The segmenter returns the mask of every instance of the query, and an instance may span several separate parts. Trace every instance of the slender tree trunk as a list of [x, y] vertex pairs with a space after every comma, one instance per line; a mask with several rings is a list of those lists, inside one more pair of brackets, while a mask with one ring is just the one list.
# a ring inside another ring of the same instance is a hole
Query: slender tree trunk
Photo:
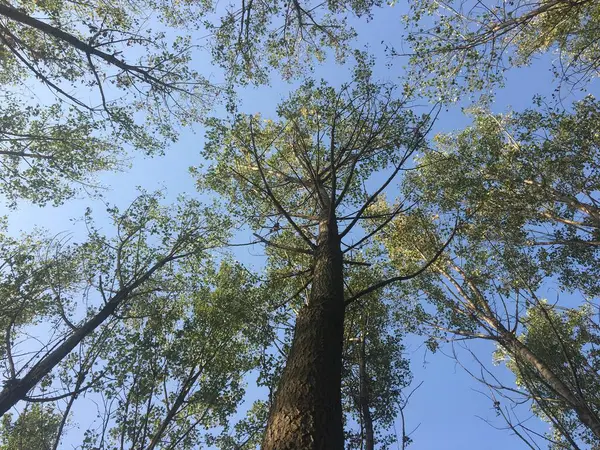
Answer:
[[359, 398], [365, 438], [365, 450], [374, 450], [374, 439], [373, 422], [369, 406], [369, 382], [366, 367], [367, 363], [366, 358], [366, 348], [365, 335], [363, 331], [360, 344], [359, 365], [359, 385], [360, 387]]
[[512, 333], [504, 327], [501, 323], [497, 322], [496, 326], [500, 335], [498, 340], [503, 347], [518, 360], [523, 361], [535, 368], [539, 375], [557, 395], [563, 399], [573, 410], [584, 425], [589, 428], [596, 437], [600, 438], [600, 420], [596, 414], [590, 409], [586, 401], [578, 395], [546, 365], [544, 361], [540, 360], [535, 354]]
[[108, 318], [117, 308], [122, 301], [128, 296], [130, 289], [126, 289], [121, 291], [110, 300], [98, 313], [85, 323], [59, 346], [33, 366], [27, 374], [21, 379], [11, 380], [0, 393], [0, 417], [4, 414], [19, 401], [23, 399], [27, 394], [33, 388], [47, 375], [86, 337], [90, 334]]
[[344, 308], [343, 271], [341, 247], [335, 220], [323, 220], [315, 252], [313, 281], [308, 304], [302, 307], [297, 316], [293, 341], [283, 374], [271, 409], [262, 446], [262, 450], [343, 450], [344, 445], [341, 396], [341, 384]]
[[[75, 393], [70, 397], [62, 416], [54, 443], [51, 450], [57, 450], [63, 436], [63, 431], [69, 417], [70, 412], [74, 403], [78, 396], [79, 395]], [[85, 377], [82, 372], [79, 372], [77, 380], [73, 392], [78, 392], [83, 384]]]
[[35, 364], [21, 379], [10, 380], [0, 392], [0, 417], [8, 411], [17, 403], [47, 375], [84, 339], [92, 333], [114, 313], [117, 309], [129, 296], [131, 292], [144, 283], [157, 271], [174, 258], [170, 256], [161, 260], [149, 269], [139, 278], [128, 286], [122, 288], [111, 298], [105, 304], [97, 313], [75, 331], [61, 344]]
[[181, 390], [168, 411], [167, 414], [159, 426], [157, 430], [151, 439], [151, 441], [146, 450], [154, 450], [159, 443], [168, 427], [175, 417], [184, 403], [189, 392], [198, 378], [203, 372], [203, 368], [195, 372], [193, 370], [185, 381]]
[[498, 320], [486, 299], [476, 286], [467, 278], [467, 282], [477, 297], [477, 302], [473, 302], [463, 293], [464, 298], [471, 303], [473, 309], [483, 308], [483, 315], [482, 319], [498, 333], [494, 338], [514, 359], [528, 364], [536, 370], [539, 376], [565, 403], [571, 407], [579, 419], [596, 437], [600, 439], [600, 418], [590, 407], [585, 398], [576, 392], [554, 373], [552, 369], [522, 342]]

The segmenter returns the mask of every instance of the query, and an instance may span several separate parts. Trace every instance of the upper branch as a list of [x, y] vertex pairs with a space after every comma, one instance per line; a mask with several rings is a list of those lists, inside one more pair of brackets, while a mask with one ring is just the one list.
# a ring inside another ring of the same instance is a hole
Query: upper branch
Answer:
[[252, 147], [252, 151], [256, 164], [267, 194], [277, 209], [286, 219], [295, 230], [307, 243], [311, 249], [315, 249], [315, 245], [310, 238], [306, 236], [299, 226], [297, 225], [288, 212], [281, 204], [275, 196], [270, 187], [263, 170], [256, 146], [252, 122], [252, 117], [250, 120], [250, 132]]
[[439, 113], [439, 109], [438, 112], [425, 131], [426, 132], [421, 132], [418, 126], [415, 132], [415, 138], [412, 143], [406, 151], [390, 176], [385, 181], [365, 202], [359, 210], [354, 218], [350, 223], [343, 231], [340, 235], [341, 238], [348, 234], [360, 219], [367, 209], [395, 178], [402, 168], [404, 164], [423, 142], [425, 137], [431, 129]]
[[457, 222], [450, 236], [443, 246], [442, 246], [430, 260], [418, 270], [410, 275], [398, 276], [383, 280], [359, 292], [348, 299], [345, 303], [346, 306], [350, 304], [359, 298], [395, 282], [408, 280], [418, 276], [427, 270], [430, 266], [436, 262], [446, 249], [454, 237], [459, 228], [459, 224]]
[[93, 55], [116, 67], [121, 69], [154, 86], [159, 87], [165, 90], [184, 90], [176, 86], [167, 83], [151, 74], [148, 70], [142, 68], [128, 63], [112, 54], [106, 53], [91, 45], [81, 40], [75, 36], [51, 25], [32, 17], [5, 3], [0, 3], [0, 15], [4, 16], [10, 19], [38, 30], [45, 34], [68, 44], [87, 55]]

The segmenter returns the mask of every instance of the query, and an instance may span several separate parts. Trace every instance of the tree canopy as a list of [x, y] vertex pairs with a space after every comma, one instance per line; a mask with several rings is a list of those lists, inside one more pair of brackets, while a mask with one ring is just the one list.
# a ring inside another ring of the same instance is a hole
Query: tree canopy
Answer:
[[[452, 408], [457, 418], [480, 416], [496, 428], [506, 428], [521, 448], [590, 449], [600, 446], [600, 402], [598, 395], [600, 205], [598, 163], [600, 105], [596, 99], [599, 4], [595, 0], [521, 2], [411, 0], [406, 4], [378, 1], [243, 0], [229, 3], [185, 0], [0, 0], [0, 202], [6, 215], [0, 221], [0, 450], [165, 450], [211, 448], [226, 450], [382, 449], [418, 447], [420, 437], [410, 425], [412, 412], [434, 411], [438, 403], [412, 408], [423, 375], [458, 392], [467, 388], [453, 373], [427, 375], [425, 359], [453, 358], [484, 394], [492, 419], [466, 399]], [[183, 185], [158, 186], [173, 157], [183, 158], [190, 175], [198, 190], [177, 195]], [[511, 74], [528, 73], [540, 78], [548, 69], [555, 76], [524, 96]], [[128, 176], [146, 156], [156, 161], [133, 194]], [[75, 214], [69, 229], [56, 229], [52, 217]], [[436, 446], [437, 423], [425, 423]], [[525, 107], [500, 109], [517, 98]]]

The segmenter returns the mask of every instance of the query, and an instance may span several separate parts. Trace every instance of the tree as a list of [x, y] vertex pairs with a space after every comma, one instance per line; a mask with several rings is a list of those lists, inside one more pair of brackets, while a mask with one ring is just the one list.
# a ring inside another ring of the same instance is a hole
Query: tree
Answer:
[[[3, 286], [5, 304], [2, 327], [5, 332], [2, 362], [6, 369], [1, 406], [6, 411], [21, 400], [20, 419], [26, 420], [28, 408], [41, 404], [56, 411], [56, 431], [44, 438], [49, 449], [59, 449], [79, 403], [96, 402], [101, 426], [88, 426], [81, 448], [127, 448], [176, 449], [195, 448], [204, 439], [210, 439], [209, 429], [230, 426], [230, 419], [244, 396], [244, 376], [259, 365], [263, 349], [270, 344], [271, 332], [267, 324], [269, 313], [264, 297], [266, 292], [245, 268], [225, 257], [216, 263], [210, 255], [210, 247], [223, 245], [228, 235], [227, 220], [216, 216], [196, 202], [182, 199], [179, 204], [169, 207], [161, 206], [159, 195], [143, 194], [126, 211], [109, 207], [116, 229], [114, 237], [102, 235], [87, 215], [86, 221], [90, 234], [88, 241], [78, 245], [43, 238], [9, 241], [3, 248], [12, 258], [7, 261]], [[35, 339], [36, 334], [49, 336], [47, 342]]]
[[407, 38], [412, 48], [410, 59], [415, 81], [434, 90], [436, 96], [441, 95], [448, 99], [454, 99], [459, 89], [478, 91], [503, 82], [505, 69], [515, 66], [529, 65], [536, 55], [552, 52], [559, 54], [552, 68], [556, 77], [571, 85], [584, 85], [597, 76], [600, 60], [597, 23], [600, 10], [597, 2], [589, 0], [575, 1], [558, 0], [527, 2], [523, 1], [499, 2], [472, 2], [460, 0], [442, 2], [430, 1], [412, 2], [411, 13], [404, 17], [409, 31]]
[[[384, 273], [376, 282], [351, 295], [344, 293], [344, 265], [360, 264], [350, 258], [351, 252], [357, 253], [401, 211], [404, 206], [398, 205], [388, 214], [383, 224], [358, 238], [349, 233], [370, 216], [369, 210], [399, 173], [414, 151], [421, 146], [429, 124], [429, 116], [418, 121], [406, 108], [405, 102], [395, 99], [393, 87], [374, 84], [368, 80], [368, 70], [359, 71], [357, 81], [338, 90], [309, 81], [278, 108], [279, 121], [264, 119], [257, 115], [236, 115], [232, 122], [213, 120], [205, 155], [216, 162], [199, 180], [200, 187], [209, 187], [230, 199], [229, 211], [246, 222], [268, 251], [286, 255], [291, 269], [299, 262], [299, 270], [307, 279], [300, 288], [309, 288], [308, 300], [297, 313], [293, 339], [284, 370], [275, 395], [262, 445], [264, 449], [281, 448], [343, 448], [343, 435], [341, 393], [342, 354], [345, 310], [348, 306], [372, 292], [413, 276]], [[391, 174], [370, 193], [365, 186], [371, 175], [387, 168]]]
[[[581, 442], [598, 442], [600, 424], [595, 389], [598, 379], [593, 367], [595, 359], [596, 326], [589, 314], [589, 305], [563, 307], [542, 301], [537, 294], [546, 280], [557, 275], [562, 289], [581, 290], [591, 298], [597, 295], [594, 271], [597, 267], [595, 232], [596, 153], [598, 146], [593, 125], [597, 107], [595, 100], [588, 98], [575, 104], [572, 112], [533, 111], [496, 117], [482, 110], [477, 112], [473, 126], [459, 133], [436, 137], [435, 147], [427, 150], [412, 175], [407, 178], [405, 189], [418, 200], [421, 210], [396, 218], [392, 229], [382, 238], [389, 250], [392, 264], [400, 270], [409, 270], [428, 260], [438, 247], [448, 214], [461, 211], [461, 228], [458, 236], [425, 275], [404, 285], [403, 296], [411, 295], [415, 301], [407, 314], [422, 321], [431, 332], [431, 349], [437, 348], [437, 340], [448, 336], [485, 339], [496, 343], [525, 391], [518, 391], [500, 382], [488, 371], [478, 378], [503, 397], [510, 395], [533, 400], [533, 411], [550, 421], [558, 436], [550, 436], [551, 442], [576, 449]], [[518, 434], [523, 433], [522, 422], [508, 424]], [[423, 298], [432, 303], [433, 309], [420, 304]], [[507, 419], [509, 414], [501, 409], [498, 401], [497, 411]]]
[[436, 137], [435, 147], [425, 152], [419, 163], [420, 169], [410, 182], [422, 200], [434, 206], [432, 214], [441, 214], [461, 210], [473, 228], [472, 235], [483, 241], [490, 240], [524, 248], [535, 256], [546, 275], [558, 275], [563, 286], [572, 290], [578, 289], [591, 296], [597, 295], [598, 245], [597, 238], [599, 213], [596, 189], [599, 175], [598, 160], [599, 143], [595, 125], [599, 117], [599, 103], [590, 96], [574, 104], [571, 112], [544, 107], [503, 115], [493, 115], [483, 110], [475, 112], [473, 125], [460, 132]]
[[[523, 397], [535, 403], [534, 411], [549, 420], [560, 435], [576, 448], [581, 436], [587, 434], [585, 440], [597, 442], [600, 430], [595, 389], [599, 379], [593, 369], [595, 349], [595, 327], [583, 310], [568, 309], [563, 318], [555, 308], [539, 299], [535, 293], [540, 281], [535, 272], [535, 267], [522, 255], [511, 254], [509, 250], [503, 251], [494, 246], [485, 247], [479, 242], [457, 237], [449, 251], [430, 267], [428, 274], [403, 286], [403, 295], [413, 297], [412, 305], [405, 313], [425, 326], [433, 340], [430, 345], [435, 352], [438, 341], [454, 337], [490, 340], [498, 345], [498, 354], [510, 361], [509, 366], [517, 375], [517, 381], [526, 391], [519, 391], [504, 384], [487, 371], [477, 378], [489, 387], [501, 392], [500, 396], [509, 399], [516, 396], [515, 404], [523, 401]], [[393, 254], [392, 263], [404, 268], [407, 264], [412, 266], [426, 260], [436, 247], [436, 226], [424, 215], [415, 215], [396, 222], [394, 231], [386, 235], [386, 242]], [[433, 309], [424, 307], [420, 301], [423, 297], [433, 305]], [[422, 235], [425, 228], [429, 237]], [[494, 407], [500, 408], [499, 401]]]
[[251, 82], [261, 83], [268, 82], [270, 70], [274, 69], [279, 71], [284, 79], [303, 73], [312, 66], [314, 60], [323, 61], [331, 50], [338, 62], [343, 62], [348, 54], [352, 52], [350, 43], [356, 36], [356, 32], [349, 23], [354, 18], [365, 17], [370, 18], [374, 9], [385, 4], [382, 0], [354, 0], [350, 2], [335, 0], [324, 2], [293, 0], [278, 2], [270, 2], [258, 0], [241, 1], [241, 6], [231, 6], [224, 15], [221, 23], [206, 25], [215, 32], [215, 41], [212, 52], [215, 60], [225, 68], [233, 80], [243, 84]]
[[229, 428], [229, 420], [239, 406], [245, 392], [243, 377], [258, 365], [261, 350], [265, 345], [266, 303], [261, 300], [262, 289], [254, 285], [254, 280], [243, 267], [230, 261], [223, 261], [218, 268], [203, 260], [199, 268], [194, 262], [185, 270], [178, 273], [180, 288], [170, 289], [166, 295], [138, 299], [133, 308], [113, 323], [109, 345], [102, 355], [102, 369], [107, 380], [96, 389], [105, 399], [100, 428], [88, 430], [84, 448], [192, 449], [201, 446], [205, 438], [211, 444], [209, 430], [219, 427]]
[[408, 362], [403, 356], [402, 331], [393, 318], [393, 301], [385, 302], [380, 298], [369, 298], [348, 308], [346, 316], [344, 351], [344, 365], [342, 387], [344, 409], [348, 417], [347, 422], [351, 419], [361, 425], [358, 432], [347, 430], [346, 435], [346, 448], [372, 450], [376, 448], [391, 448], [396, 439], [395, 434], [387, 434], [403, 407], [402, 391], [407, 387], [411, 380]]
[[[200, 264], [207, 256], [207, 250], [223, 241], [227, 232], [227, 221], [216, 217], [195, 201], [182, 201], [172, 209], [161, 206], [157, 195], [143, 194], [124, 213], [115, 208], [108, 208], [117, 230], [114, 238], [103, 236], [87, 217], [90, 234], [89, 240], [81, 245], [44, 247], [44, 243], [33, 243], [24, 247], [16, 241], [6, 250], [15, 256], [6, 260], [3, 274], [2, 287], [6, 294], [3, 298], [3, 309], [13, 314], [2, 315], [5, 339], [3, 351], [7, 377], [0, 395], [0, 411], [3, 415], [20, 400], [32, 400], [28, 393], [41, 382], [47, 381], [53, 370], [83, 341], [103, 326], [114, 314], [124, 314], [136, 305], [138, 296], [169, 294], [173, 290], [177, 293], [177, 283], [181, 276], [178, 272], [186, 260], [196, 258]], [[19, 332], [26, 334], [26, 325], [41, 321], [52, 325], [51, 341], [37, 348], [34, 358], [27, 357], [30, 350], [16, 357], [15, 345], [21, 344]], [[29, 253], [40, 248], [44, 251], [39, 255]]]

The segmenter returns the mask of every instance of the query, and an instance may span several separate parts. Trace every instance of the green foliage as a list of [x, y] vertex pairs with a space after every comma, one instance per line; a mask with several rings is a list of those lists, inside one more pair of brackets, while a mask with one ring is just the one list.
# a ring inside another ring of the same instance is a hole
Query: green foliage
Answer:
[[[136, 0], [126, 2], [108, 3], [102, 0], [75, 2], [59, 0], [35, 2], [17, 0], [0, 8], [4, 21], [0, 29], [0, 80], [6, 91], [5, 104], [0, 112], [2, 148], [0, 152], [0, 191], [12, 206], [21, 198], [43, 205], [49, 203], [58, 204], [73, 196], [80, 186], [93, 187], [93, 175], [103, 171], [120, 169], [131, 148], [149, 154], [160, 153], [177, 138], [180, 127], [199, 122], [220, 94], [232, 95], [239, 82], [267, 83], [272, 68], [282, 71], [287, 78], [305, 71], [314, 59], [323, 60], [329, 48], [333, 48], [340, 62], [349, 51], [349, 41], [356, 35], [347, 23], [345, 3], [333, 1], [315, 5], [299, 2], [242, 2], [241, 7], [219, 7], [218, 2]], [[210, 37], [207, 47], [215, 63], [223, 67], [231, 80], [227, 87], [217, 87], [192, 67], [193, 60], [199, 58], [190, 31], [208, 33]], [[355, 1], [350, 5], [354, 15], [367, 15], [380, 1]], [[30, 93], [45, 88], [58, 100], [54, 104], [33, 98]]]
[[[73, 352], [63, 359], [28, 395], [28, 399], [66, 402], [65, 420], [79, 420], [70, 409], [81, 393], [106, 400], [97, 406], [100, 429], [93, 426], [86, 431], [82, 448], [170, 448], [193, 449], [204, 439], [227, 448], [226, 441], [229, 432], [255, 440], [264, 423], [265, 407], [257, 404], [246, 420], [235, 425], [230, 421], [245, 395], [245, 375], [266, 366], [264, 350], [272, 343], [270, 291], [257, 283], [259, 279], [240, 264], [224, 256], [214, 258], [210, 248], [220, 247], [227, 238], [229, 221], [195, 201], [182, 199], [175, 205], [162, 206], [160, 195], [144, 193], [125, 210], [110, 206], [108, 212], [114, 222], [114, 235], [108, 235], [97, 229], [89, 211], [86, 217], [90, 237], [79, 245], [29, 238], [18, 240], [4, 238], [5, 266], [0, 286], [3, 293], [2, 333], [10, 337], [2, 348], [6, 388], [35, 363], [39, 366], [48, 354], [47, 343], [32, 337], [52, 326], [51, 345], [63, 342], [100, 311], [115, 294], [127, 288], [129, 292], [114, 314], [84, 337]], [[25, 345], [29, 351], [39, 345], [39, 351], [33, 359], [21, 350]], [[26, 409], [17, 421], [30, 420]], [[223, 429], [223, 435], [213, 433], [214, 429]]]
[[342, 63], [351, 51], [349, 44], [356, 36], [356, 31], [347, 23], [354, 17], [371, 16], [372, 10], [384, 3], [380, 0], [355, 0], [348, 2], [333, 0], [318, 2], [297, 0], [289, 1], [251, 1], [243, 2], [241, 6], [231, 7], [224, 16], [222, 22], [217, 24], [206, 22], [207, 29], [215, 32], [215, 40], [212, 52], [214, 59], [225, 67], [233, 80], [243, 84], [251, 82], [262, 83], [268, 81], [270, 71], [274, 69], [279, 71], [284, 79], [288, 79], [311, 68], [314, 60], [322, 62], [329, 51], [333, 52], [337, 61]]
[[226, 428], [221, 435], [214, 437], [210, 437], [206, 440], [208, 445], [213, 445], [222, 450], [234, 450], [242, 448], [256, 448], [260, 446], [262, 440], [262, 436], [268, 417], [268, 403], [259, 400], [254, 402], [244, 418], [235, 424], [233, 428], [233, 437]]
[[[0, 258], [1, 262], [0, 283], [0, 328], [6, 338], [0, 348], [2, 363], [6, 365], [8, 377], [14, 376], [14, 362], [11, 355], [10, 347], [29, 326], [41, 324], [45, 320], [60, 317], [67, 310], [73, 307], [73, 302], [68, 297], [69, 292], [86, 278], [80, 270], [83, 258], [82, 249], [67, 245], [65, 237], [48, 238], [40, 232], [29, 235], [22, 235], [17, 239], [9, 237], [4, 228], [0, 240], [1, 244]], [[85, 250], [86, 256], [94, 259], [94, 255]]]
[[[396, 433], [392, 429], [402, 406], [402, 392], [410, 383], [412, 379], [409, 367], [409, 361], [404, 357], [403, 332], [393, 317], [394, 303], [385, 301], [381, 298], [370, 298], [352, 306], [346, 314], [343, 385], [342, 389], [344, 406], [347, 415], [346, 424], [351, 420], [359, 425], [363, 422], [360, 404], [360, 363], [364, 364], [363, 383], [366, 383], [368, 394], [368, 404], [374, 424], [375, 439], [380, 449], [393, 448], [396, 441]], [[363, 448], [362, 432], [346, 425], [347, 449]]]
[[[550, 367], [552, 371], [571, 387], [575, 391], [579, 391], [586, 400], [593, 413], [597, 415], [600, 411], [600, 400], [598, 393], [600, 382], [597, 375], [600, 368], [598, 348], [600, 341], [599, 328], [590, 304], [562, 311], [544, 302], [527, 309], [527, 313], [522, 321], [524, 328], [519, 338], [525, 344]], [[556, 446], [556, 448], [565, 448], [569, 446], [563, 435], [567, 432], [578, 440], [593, 447], [600, 444], [600, 440], [581, 424], [569, 404], [557, 399], [545, 383], [536, 376], [535, 369], [523, 362], [510, 356], [500, 347], [495, 355], [498, 360], [503, 360], [516, 377], [516, 384], [541, 400], [534, 404], [533, 409], [535, 413], [552, 424], [552, 437], [565, 447]]]
[[[216, 161], [205, 174], [196, 169], [200, 189], [210, 188], [230, 199], [230, 211], [235, 215], [243, 217], [253, 230], [274, 230], [279, 217], [284, 220], [281, 209], [288, 211], [301, 227], [315, 226], [322, 209], [319, 198], [330, 192], [332, 176], [336, 177], [336, 193], [344, 192], [337, 209], [342, 212], [361, 205], [365, 199], [364, 183], [370, 176], [402, 159], [414, 139], [413, 128], [418, 122], [404, 106], [404, 101], [395, 99], [393, 86], [376, 85], [367, 79], [358, 79], [356, 83], [344, 86], [339, 91], [327, 85], [307, 82], [278, 107], [279, 120], [265, 119], [258, 115], [236, 115], [231, 123], [213, 119], [208, 134], [208, 141], [204, 154], [207, 159]], [[281, 208], [273, 204], [262, 184], [268, 184], [273, 195], [277, 198]], [[291, 227], [281, 227], [273, 237], [276, 241], [289, 235], [285, 233]], [[323, 183], [323, 192], [317, 193], [310, 186]], [[330, 164], [332, 150], [335, 163], [335, 175]], [[329, 148], [332, 141], [335, 148]]]
[[438, 98], [448, 101], [455, 101], [463, 90], [478, 91], [493, 96], [494, 85], [503, 84], [505, 71], [511, 67], [527, 65], [538, 55], [551, 52], [559, 54], [552, 68], [557, 78], [570, 84], [579, 84], [583, 86], [597, 75], [600, 52], [597, 22], [600, 14], [599, 4], [591, 0], [576, 1], [556, 0], [528, 2], [518, 0], [507, 2], [479, 2], [418, 0], [410, 3], [410, 12], [403, 17], [409, 32], [407, 38], [413, 52], [410, 57], [412, 80], [421, 88]]
[[[115, 134], [110, 141], [105, 138], [107, 123], [96, 119], [89, 113], [73, 110], [67, 112], [58, 104], [46, 108], [38, 107], [23, 107], [17, 100], [9, 97], [5, 101], [0, 112], [0, 140], [3, 144], [0, 150], [0, 192], [10, 206], [15, 207], [18, 199], [26, 199], [38, 205], [52, 203], [56, 205], [73, 196], [80, 186], [91, 186], [94, 182], [93, 175], [103, 171], [120, 170], [123, 164], [118, 161], [123, 158], [123, 150], [119, 146], [120, 136]], [[146, 151], [152, 151], [152, 142], [147, 142]]]
[[[73, 2], [60, 0], [35, 2], [17, 0], [3, 6], [0, 45], [1, 65], [0, 80], [7, 95], [0, 116], [2, 123], [2, 192], [12, 204], [19, 198], [25, 198], [38, 204], [59, 203], [73, 195], [78, 184], [90, 187], [90, 176], [102, 171], [119, 169], [129, 149], [133, 148], [149, 154], [156, 154], [176, 138], [178, 126], [198, 119], [207, 99], [215, 95], [208, 83], [190, 67], [192, 46], [189, 38], [184, 35], [173, 39], [164, 32], [170, 26], [164, 16], [154, 29], [145, 25], [149, 8], [158, 9], [159, 5], [152, 1], [109, 3], [103, 1]], [[57, 100], [45, 101], [39, 99], [49, 94]], [[162, 10], [176, 9], [162, 2]], [[31, 92], [41, 92], [43, 96], [32, 97]]]
[[12, 416], [8, 414], [2, 417], [2, 422], [0, 425], [0, 450], [50, 450], [57, 438], [59, 425], [61, 421], [61, 415], [48, 406], [43, 406], [38, 404], [34, 404], [27, 408], [19, 414], [17, 419], [13, 421]]
[[590, 97], [575, 104], [572, 112], [534, 109], [497, 117], [484, 111], [475, 111], [473, 125], [459, 133], [435, 137], [436, 148], [425, 153], [419, 161], [421, 169], [408, 181], [420, 191], [419, 197], [432, 206], [433, 214], [460, 211], [465, 223], [463, 230], [479, 242], [491, 241], [499, 245], [517, 247], [536, 258], [544, 275], [558, 274], [563, 286], [569, 289], [580, 289], [590, 295], [598, 294], [597, 274], [599, 211], [595, 192], [599, 182], [598, 162], [599, 136], [595, 126], [600, 116], [599, 103], [594, 99]]
[[[127, 448], [196, 448], [205, 437], [202, 432], [217, 427], [228, 427], [230, 418], [236, 411], [245, 393], [244, 376], [257, 365], [261, 348], [265, 346], [263, 329], [266, 325], [267, 312], [253, 279], [242, 266], [225, 260], [216, 268], [207, 261], [201, 263], [190, 261], [177, 274], [177, 288], [172, 286], [166, 293], [146, 294], [135, 302], [112, 328], [102, 363], [107, 381], [97, 389], [116, 406], [112, 409], [108, 408], [102, 413], [113, 421], [108, 432], [107, 448], [118, 448], [124, 441]], [[90, 433], [85, 448], [94, 448], [99, 445], [102, 435]]]

